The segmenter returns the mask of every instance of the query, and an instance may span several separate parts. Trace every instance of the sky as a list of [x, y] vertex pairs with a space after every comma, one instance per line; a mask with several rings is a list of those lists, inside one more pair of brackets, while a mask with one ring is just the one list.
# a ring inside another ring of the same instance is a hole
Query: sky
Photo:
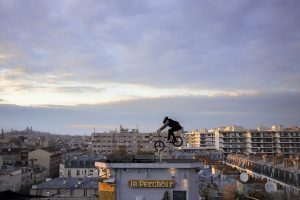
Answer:
[[196, 0], [185, 1], [153, 0], [149, 1], [125, 0], [119, 1], [81, 0], [0, 0], [0, 128], [22, 130], [29, 126], [36, 130], [62, 134], [90, 134], [95, 130], [101, 132], [119, 128], [120, 124], [129, 128], [137, 128], [145, 132], [155, 131], [161, 126], [164, 115], [180, 122], [186, 130], [205, 128], [212, 128], [235, 124], [251, 128], [276, 124], [300, 126], [300, 0], [271, 0], [267, 1], [253, 0], [232, 0], [226, 1]]

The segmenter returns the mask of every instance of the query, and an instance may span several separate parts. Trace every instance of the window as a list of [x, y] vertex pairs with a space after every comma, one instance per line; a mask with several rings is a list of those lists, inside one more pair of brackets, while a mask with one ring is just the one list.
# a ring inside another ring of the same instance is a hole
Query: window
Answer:
[[87, 189], [84, 189], [84, 196], [87, 196]]
[[173, 200], [186, 200], [186, 191], [173, 191]]
[[74, 190], [70, 190], [70, 196], [74, 196]]
[[71, 170], [68, 170], [68, 177], [71, 177]]
[[80, 174], [80, 170], [77, 170], [77, 171], [76, 175], [79, 176]]

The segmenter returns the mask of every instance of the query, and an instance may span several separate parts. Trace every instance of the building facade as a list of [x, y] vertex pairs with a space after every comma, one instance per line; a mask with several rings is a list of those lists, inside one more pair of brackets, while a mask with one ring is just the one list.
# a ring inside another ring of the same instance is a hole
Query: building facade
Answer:
[[59, 167], [62, 160], [62, 153], [56, 149], [54, 148], [42, 148], [44, 149], [39, 149], [29, 152], [28, 156], [28, 160], [33, 166], [35, 165], [39, 165], [45, 167], [47, 170], [48, 177], [53, 178], [54, 178], [59, 176]]
[[70, 177], [68, 178], [56, 178], [40, 184], [38, 185], [33, 185], [31, 191], [30, 189], [30, 194], [33, 195], [39, 196], [43, 196], [43, 198], [30, 198], [33, 199], [44, 199], [55, 200], [59, 199], [66, 200], [97, 200], [98, 198], [98, 181], [92, 178], [74, 178]]
[[[108, 133], [92, 133], [92, 153], [95, 153], [103, 155], [107, 155], [112, 153], [116, 150], [120, 148], [125, 148], [127, 153], [134, 154], [140, 151], [154, 151], [154, 143], [159, 139], [157, 133], [139, 133], [138, 129], [132, 129], [132, 131], [125, 129], [121, 125], [120, 132], [116, 131], [111, 131]], [[160, 136], [166, 138], [168, 133], [162, 132]], [[183, 135], [181, 132], [177, 132], [176, 135], [183, 137]], [[168, 148], [173, 148], [169, 143], [165, 143]]]
[[188, 141], [192, 147], [199, 148], [208, 149], [213, 148], [221, 151], [224, 153], [225, 157], [231, 153], [243, 153], [250, 154], [261, 153], [269, 155], [282, 155], [285, 157], [296, 157], [300, 152], [300, 130], [297, 128], [283, 129], [283, 127], [278, 125], [271, 128], [272, 129], [263, 128], [259, 128], [256, 130], [245, 130], [240, 126], [232, 126], [221, 128], [216, 129], [213, 133], [201, 131], [192, 131], [188, 133]]
[[30, 188], [28, 188], [32, 182], [32, 169], [28, 167], [22, 167], [6, 166], [2, 166], [0, 170], [0, 191], [3, 191], [10, 190], [14, 192], [24, 192], [29, 191]]
[[177, 159], [177, 162], [171, 162], [173, 161], [158, 163], [106, 163], [96, 162], [96, 166], [101, 170], [100, 176], [108, 179], [102, 182], [99, 187], [100, 192], [99, 194], [100, 200], [105, 199], [109, 196], [117, 200], [126, 200], [130, 199], [139, 200], [143, 200], [162, 199], [168, 195], [169, 199], [178, 200], [199, 199], [199, 188], [194, 186], [198, 184], [199, 177], [198, 179], [199, 170], [203, 167], [202, 163], [193, 161], [185, 161], [180, 163]]
[[90, 177], [98, 177], [99, 175], [98, 170], [95, 166], [95, 162], [101, 160], [103, 156], [97, 155], [91, 155], [93, 156], [85, 155], [79, 155], [77, 156], [73, 156], [69, 158], [62, 164], [60, 164], [60, 177], [65, 177], [63, 178], [70, 177], [75, 177], [79, 178]]
[[220, 130], [216, 130], [215, 133], [216, 137], [218, 137], [219, 143], [217, 146], [218, 146], [219, 150], [223, 151], [225, 158], [228, 154], [235, 153], [247, 153], [247, 148], [249, 145], [247, 140], [247, 136], [246, 131], [240, 131]]
[[17, 147], [13, 148], [2, 148], [2, 154], [3, 164], [6, 165], [22, 165], [26, 164], [26, 163], [28, 159], [28, 149], [24, 148], [20, 148]]
[[189, 146], [190, 147], [208, 149], [216, 149], [216, 139], [215, 132], [213, 131], [208, 131], [205, 129], [202, 129], [198, 130], [194, 130], [190, 132], [187, 133], [187, 139]]

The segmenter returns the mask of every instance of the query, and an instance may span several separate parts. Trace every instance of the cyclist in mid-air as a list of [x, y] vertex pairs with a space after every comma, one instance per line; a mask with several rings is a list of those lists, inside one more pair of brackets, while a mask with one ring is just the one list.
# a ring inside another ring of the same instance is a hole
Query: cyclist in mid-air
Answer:
[[174, 132], [182, 129], [182, 127], [179, 123], [179, 122], [176, 121], [171, 119], [166, 116], [163, 121], [163, 126], [159, 129], [156, 131], [159, 133], [168, 126], [171, 127], [168, 131], [168, 141], [170, 141], [170, 137], [172, 136], [172, 142], [174, 143], [176, 142], [176, 138], [174, 134]]

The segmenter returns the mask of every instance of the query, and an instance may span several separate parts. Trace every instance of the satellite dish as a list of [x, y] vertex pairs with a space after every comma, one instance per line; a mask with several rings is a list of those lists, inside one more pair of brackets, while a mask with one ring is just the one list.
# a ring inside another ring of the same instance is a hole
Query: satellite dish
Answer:
[[248, 174], [244, 172], [240, 174], [240, 180], [245, 183], [248, 181]]
[[275, 193], [277, 190], [277, 186], [274, 182], [268, 181], [265, 185], [265, 189], [267, 193]]

